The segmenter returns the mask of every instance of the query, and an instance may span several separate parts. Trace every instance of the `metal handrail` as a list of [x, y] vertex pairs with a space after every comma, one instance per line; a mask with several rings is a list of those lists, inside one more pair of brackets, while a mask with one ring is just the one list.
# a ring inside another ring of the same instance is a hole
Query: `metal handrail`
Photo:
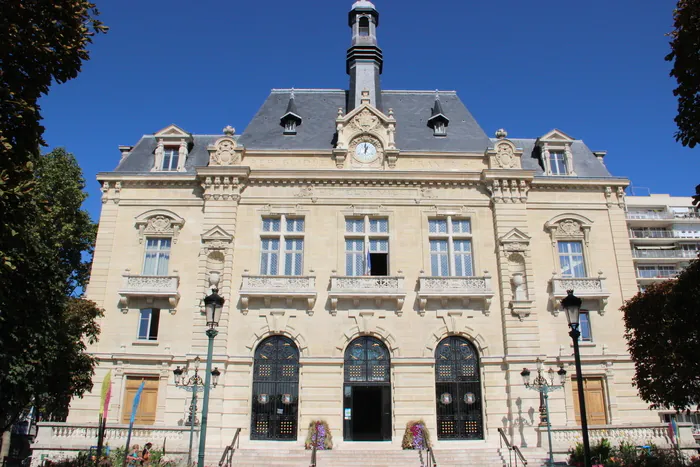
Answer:
[[527, 466], [527, 461], [520, 450], [517, 446], [511, 444], [502, 428], [497, 428], [500, 435], [501, 441], [501, 449], [504, 441], [509, 451], [509, 465], [513, 464], [510, 452], [515, 452], [516, 456], [515, 457], [515, 466], [517, 467], [518, 463], [518, 458], [520, 459], [523, 466]]
[[236, 428], [236, 431], [232, 440], [231, 444], [226, 447], [224, 451], [218, 464], [219, 467], [225, 466], [230, 467], [232, 462], [232, 457], [235, 451], [238, 446], [239, 440], [239, 435], [241, 431], [241, 428]]
[[317, 449], [315, 441], [313, 444], [312, 442], [312, 450], [310, 467], [317, 467]]
[[423, 438], [426, 448], [426, 457], [427, 467], [437, 467], [436, 459], [426, 431], [423, 427]]

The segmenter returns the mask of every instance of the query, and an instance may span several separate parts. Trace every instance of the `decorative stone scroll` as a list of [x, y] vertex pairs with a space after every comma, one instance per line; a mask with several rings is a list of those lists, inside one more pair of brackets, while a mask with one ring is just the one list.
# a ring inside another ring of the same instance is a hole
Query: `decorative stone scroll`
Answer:
[[529, 182], [523, 179], [496, 179], [488, 183], [487, 181], [486, 187], [489, 192], [494, 203], [523, 203], [527, 202], [530, 187]]
[[138, 216], [135, 224], [139, 233], [139, 242], [142, 243], [145, 236], [151, 235], [172, 237], [173, 243], [177, 243], [177, 238], [181, 229], [185, 222], [185, 220], [169, 210], [152, 210]]

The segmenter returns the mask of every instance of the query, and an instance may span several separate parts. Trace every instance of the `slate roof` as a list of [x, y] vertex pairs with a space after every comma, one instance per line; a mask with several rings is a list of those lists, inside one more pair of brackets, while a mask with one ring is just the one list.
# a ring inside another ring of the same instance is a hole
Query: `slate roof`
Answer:
[[[347, 92], [343, 90], [304, 90], [294, 89], [294, 113], [303, 119], [295, 135], [284, 135], [280, 120], [289, 110], [291, 90], [273, 90], [241, 135], [234, 136], [246, 149], [329, 150], [333, 145], [338, 108], [346, 108]], [[454, 91], [439, 91], [440, 110], [450, 119], [446, 137], [435, 137], [428, 124], [435, 107], [435, 91], [382, 91], [383, 107], [387, 110], [392, 107], [397, 123], [396, 144], [400, 151], [441, 152], [461, 152], [482, 153], [498, 140], [488, 137]], [[174, 172], [151, 172], [154, 162], [157, 142], [154, 135], [144, 135], [128, 155], [118, 165], [114, 172], [163, 176], [170, 175]], [[575, 140], [572, 145], [575, 171], [579, 177], [613, 177], [597, 159], [583, 141]], [[224, 135], [194, 135], [186, 165], [186, 172], [194, 173], [194, 167], [208, 165], [208, 147]], [[536, 139], [511, 139], [516, 146], [523, 149], [522, 166], [526, 169], [536, 170], [536, 175], [545, 175], [539, 154], [535, 149]]]
[[[578, 177], [594, 178], [595, 177], [613, 177], [607, 169], [595, 156], [592, 152], [582, 140], [574, 140], [571, 146], [571, 149], [574, 161], [574, 171]], [[517, 147], [523, 149], [523, 154], [521, 160], [523, 169], [534, 170], [536, 176], [541, 176], [545, 174], [543, 164], [540, 153], [535, 147], [536, 139], [519, 139], [509, 138]], [[498, 140], [494, 138], [491, 138], [492, 145]], [[569, 176], [563, 176], [561, 177], [572, 178]]]

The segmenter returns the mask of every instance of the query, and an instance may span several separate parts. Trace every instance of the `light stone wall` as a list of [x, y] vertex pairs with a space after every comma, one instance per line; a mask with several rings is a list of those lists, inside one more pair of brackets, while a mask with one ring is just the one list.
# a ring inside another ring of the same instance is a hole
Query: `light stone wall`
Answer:
[[[125, 377], [154, 374], [161, 378], [156, 425], [175, 426], [183, 422], [191, 394], [173, 385], [172, 370], [207, 352], [200, 301], [206, 292], [208, 265], [201, 235], [218, 225], [234, 238], [231, 244], [223, 247], [224, 264], [221, 291], [226, 301], [213, 361], [222, 372], [219, 386], [211, 391], [208, 444], [217, 450], [229, 442], [237, 427], [243, 428], [243, 443], [255, 444], [249, 438], [253, 355], [257, 344], [269, 335], [280, 334], [293, 338], [301, 353], [298, 445], [304, 441], [309, 420], [324, 419], [329, 423], [336, 443], [342, 443], [343, 350], [354, 337], [369, 333], [385, 341], [391, 353], [393, 443], [399, 444], [407, 421], [423, 417], [432, 433], [436, 433], [434, 353], [438, 341], [452, 334], [470, 338], [480, 353], [485, 442], [497, 444], [497, 428], [504, 428], [518, 445], [531, 446], [538, 444], [539, 394], [524, 387], [519, 373], [525, 365], [534, 369], [536, 358], [545, 358], [549, 367], [561, 363], [574, 375], [573, 351], [564, 314], [553, 310], [550, 281], [559, 264], [546, 223], [561, 214], [577, 214], [592, 221], [586, 251], [591, 278], [602, 272], [609, 298], [603, 313], [599, 313], [598, 300], [585, 300], [591, 312], [593, 343], [582, 345], [583, 374], [604, 377], [610, 424], [650, 423], [660, 420], [637, 396], [631, 384], [634, 369], [626, 351], [620, 305], [637, 291], [623, 207], [605, 196], [606, 181], [573, 180], [569, 185], [530, 184], [532, 175], [503, 173], [528, 184], [526, 199], [502, 202], [493, 197], [489, 183], [481, 180], [487, 157], [442, 157], [438, 165], [422, 156], [400, 158], [396, 169], [427, 171], [422, 181], [407, 183], [387, 169], [374, 181], [346, 178], [351, 171], [337, 170], [338, 177], [312, 181], [315, 170], [331, 171], [336, 165], [326, 156], [260, 154], [244, 158], [243, 164], [251, 167], [250, 175], [239, 180], [240, 195], [217, 199], [200, 187], [201, 177], [180, 175], [176, 183], [161, 175], [157, 184], [123, 179], [118, 193], [106, 188], [88, 296], [105, 308], [100, 342], [90, 349], [100, 358], [93, 392], [73, 401], [69, 422], [87, 422], [97, 419], [100, 382], [111, 368], [114, 382], [109, 419], [116, 423], [121, 417]], [[331, 274], [345, 275], [344, 218], [355, 213], [371, 213], [390, 218], [390, 275], [404, 275], [406, 297], [399, 316], [389, 299], [377, 305], [374, 300], [340, 300], [336, 316], [330, 312], [328, 291]], [[249, 311], [244, 314], [238, 292], [244, 274], [259, 274], [261, 217], [271, 212], [305, 217], [304, 274], [315, 275], [317, 298], [311, 311], [301, 300], [272, 299], [268, 307], [261, 299], [250, 298]], [[419, 277], [430, 274], [428, 217], [449, 213], [472, 219], [475, 275], [489, 271], [494, 294], [487, 312], [483, 300], [472, 299], [465, 308], [458, 300], [430, 300], [422, 317], [416, 292]], [[171, 315], [162, 299], [132, 298], [125, 314], [118, 307], [125, 269], [140, 274], [146, 245], [140, 241], [135, 219], [151, 209], [166, 209], [185, 220], [171, 251], [170, 273], [179, 275], [179, 302]], [[531, 238], [525, 257], [530, 305], [526, 317], [511, 314], [510, 277], [502, 263], [499, 239], [515, 227]], [[140, 307], [163, 306], [158, 343], [135, 342]], [[550, 395], [551, 418], [555, 426], [575, 426], [571, 382], [562, 390]], [[281, 168], [295, 169], [298, 176], [274, 171]], [[453, 169], [466, 170], [460, 180], [455, 180]]]

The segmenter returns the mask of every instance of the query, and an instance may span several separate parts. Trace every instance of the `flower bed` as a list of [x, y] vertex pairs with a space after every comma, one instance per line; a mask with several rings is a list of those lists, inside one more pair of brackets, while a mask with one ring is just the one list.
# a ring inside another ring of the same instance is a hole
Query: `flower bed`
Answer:
[[424, 421], [422, 419], [417, 421], [411, 421], [407, 423], [405, 433], [402, 442], [402, 449], [413, 449], [420, 450], [427, 449], [430, 443], [428, 430]]
[[311, 422], [310, 421], [307, 437], [305, 443], [305, 447], [308, 451], [314, 447], [318, 450], [331, 450], [333, 446], [331, 433], [327, 422], [320, 420], [316, 420]]

